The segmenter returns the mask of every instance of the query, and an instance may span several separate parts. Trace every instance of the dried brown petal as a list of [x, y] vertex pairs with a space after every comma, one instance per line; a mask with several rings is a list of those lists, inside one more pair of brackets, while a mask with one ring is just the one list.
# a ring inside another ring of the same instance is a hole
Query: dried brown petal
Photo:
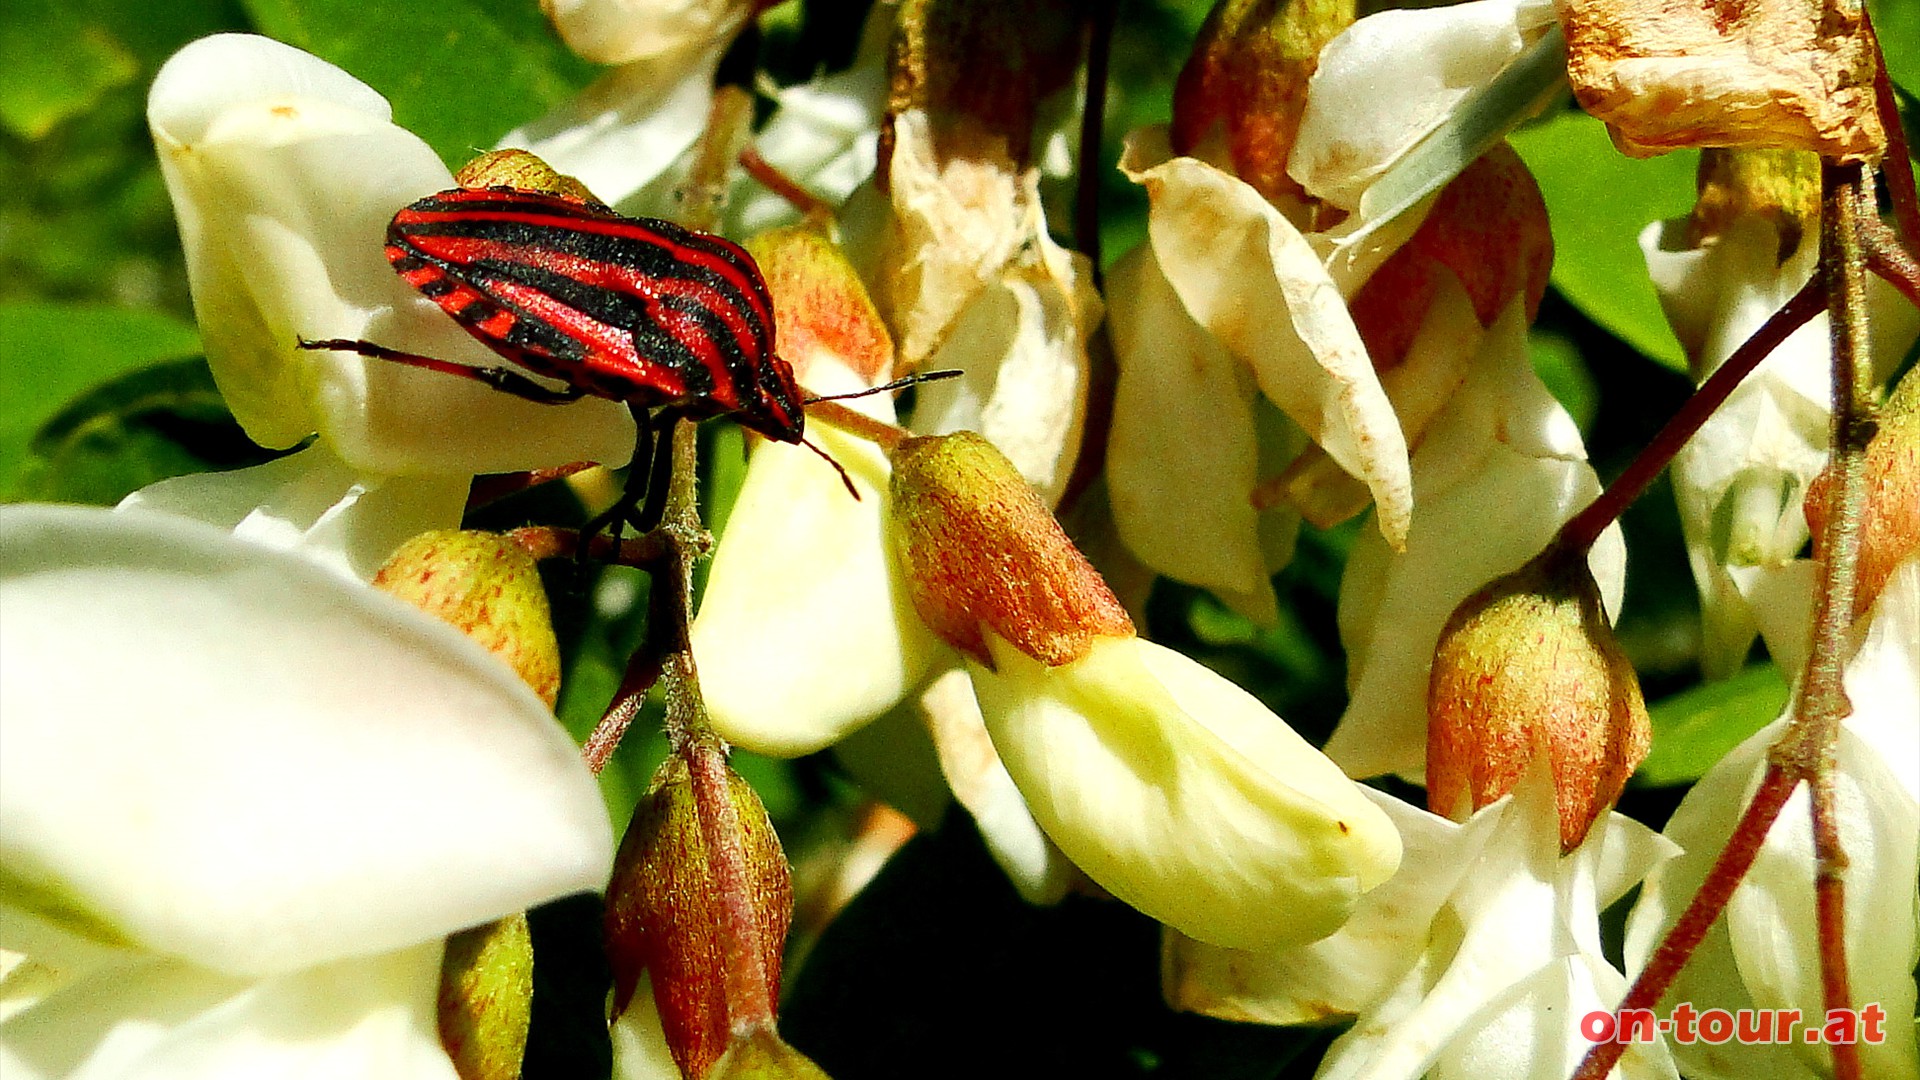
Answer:
[[[1909, 371], [1882, 408], [1878, 431], [1868, 447], [1865, 468], [1867, 492], [1862, 516], [1854, 610], [1856, 618], [1869, 609], [1896, 568], [1920, 548], [1920, 367]], [[1822, 559], [1833, 471], [1830, 465], [1809, 484], [1803, 504], [1813, 539], [1813, 557]]]
[[1559, 0], [1560, 21], [1567, 38], [1569, 77], [1581, 106], [1607, 123], [1623, 153], [1645, 157], [1683, 147], [1729, 146], [1800, 149], [1841, 161], [1877, 160], [1887, 141], [1875, 109], [1873, 82], [1876, 62], [1859, 3], [1796, 0]]

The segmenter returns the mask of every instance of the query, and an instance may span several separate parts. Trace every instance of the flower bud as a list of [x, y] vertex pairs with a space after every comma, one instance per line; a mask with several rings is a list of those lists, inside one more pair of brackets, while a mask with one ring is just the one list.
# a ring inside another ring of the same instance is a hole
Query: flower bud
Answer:
[[[1229, 159], [1236, 175], [1268, 198], [1304, 199], [1304, 190], [1285, 170], [1305, 106], [1308, 84], [1323, 46], [1354, 21], [1355, 0], [1221, 0], [1209, 15], [1175, 87], [1170, 138], [1175, 153], [1217, 161]], [[1215, 150], [1223, 139], [1224, 156]]]
[[1456, 608], [1436, 646], [1429, 683], [1427, 773], [1429, 807], [1436, 813], [1459, 820], [1509, 793], [1539, 751], [1547, 753], [1556, 796], [1563, 852], [1578, 847], [1594, 821], [1611, 806], [1650, 745], [1649, 719], [1634, 671], [1613, 636], [1584, 554], [1550, 549], [1519, 570], [1495, 580]]
[[462, 1080], [517, 1080], [520, 1074], [531, 1016], [533, 954], [528, 921], [524, 912], [450, 935], [443, 958], [439, 1006], [439, 1035]]
[[461, 168], [455, 176], [456, 183], [463, 188], [507, 187], [561, 196], [590, 204], [603, 205], [577, 178], [559, 173], [539, 157], [523, 149], [508, 148], [484, 153]]
[[891, 452], [893, 535], [914, 609], [942, 640], [991, 670], [995, 666], [985, 638], [989, 630], [1021, 652], [1053, 668], [1084, 657], [1099, 637], [1133, 637], [1133, 623], [1104, 581], [1072, 543], [1033, 490], [994, 445], [976, 433], [963, 431], [948, 435], [906, 439]]
[[696, 746], [662, 764], [650, 792], [639, 802], [618, 852], [609, 889], [605, 932], [615, 980], [614, 1011], [616, 1017], [627, 1009], [642, 975], [649, 975], [667, 1042], [684, 1077], [705, 1077], [728, 1049], [735, 1028], [770, 1023], [778, 992], [783, 947], [793, 908], [789, 871], [779, 840], [755, 791], [710, 747]]
[[841, 248], [820, 229], [806, 224], [762, 232], [747, 244], [763, 275], [773, 301], [774, 323], [779, 329], [780, 355], [792, 365], [797, 378], [807, 386], [815, 357], [824, 356], [856, 373], [864, 386], [876, 385], [890, 378], [894, 357], [894, 342], [865, 287]]
[[533, 557], [520, 546], [494, 533], [449, 530], [423, 533], [402, 545], [373, 578], [372, 585], [454, 626], [509, 665], [550, 708], [556, 703], [560, 677], [560, 657], [547, 599]]
[[[1865, 470], [1867, 490], [1862, 516], [1854, 610], [1856, 619], [1870, 609], [1895, 569], [1920, 547], [1920, 368], [1909, 371], [1881, 409], [1878, 431], [1867, 448]], [[1822, 559], [1833, 469], [1829, 466], [1810, 483], [1803, 507], [1812, 532], [1814, 558]]]

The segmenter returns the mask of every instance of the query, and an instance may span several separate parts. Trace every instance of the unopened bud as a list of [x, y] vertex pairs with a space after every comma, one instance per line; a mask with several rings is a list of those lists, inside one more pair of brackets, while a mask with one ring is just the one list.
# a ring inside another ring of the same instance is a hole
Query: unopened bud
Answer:
[[707, 1080], [828, 1080], [828, 1075], [811, 1060], [787, 1044], [771, 1028], [759, 1028], [735, 1038], [731, 1046], [707, 1076]]
[[[1881, 409], [1878, 431], [1868, 446], [1865, 465], [1866, 493], [1862, 515], [1854, 607], [1855, 618], [1869, 609], [1896, 568], [1920, 547], [1920, 368], [1910, 369]], [[1813, 556], [1823, 559], [1833, 471], [1831, 464], [1810, 483], [1803, 505], [1813, 539]]]
[[1490, 326], [1516, 297], [1524, 297], [1529, 321], [1537, 311], [1549, 279], [1554, 250], [1545, 204], [1534, 178], [1518, 155], [1504, 142], [1474, 161], [1445, 187], [1413, 236], [1377, 269], [1350, 304], [1354, 320], [1376, 369], [1384, 371], [1399, 365], [1426, 320], [1444, 273], [1464, 286], [1482, 327]]
[[1305, 107], [1308, 83], [1324, 45], [1354, 21], [1355, 0], [1220, 0], [1201, 28], [1193, 52], [1176, 82], [1170, 140], [1176, 154], [1231, 161], [1235, 174], [1269, 198], [1304, 198], [1302, 187], [1287, 174], [1287, 163]]
[[1609, 628], [1585, 555], [1551, 549], [1519, 570], [1494, 581], [1458, 606], [1439, 637], [1429, 678], [1427, 775], [1429, 806], [1435, 813], [1460, 819], [1508, 794], [1537, 754], [1546, 752], [1556, 795], [1563, 851], [1578, 847], [1595, 819], [1609, 810], [1650, 745], [1649, 719], [1635, 673]]
[[1697, 173], [1698, 198], [1688, 220], [1688, 245], [1695, 248], [1727, 231], [1734, 223], [1755, 217], [1774, 225], [1780, 241], [1775, 260], [1783, 263], [1797, 250], [1804, 235], [1818, 227], [1821, 189], [1819, 158], [1810, 152], [1774, 149], [1707, 149], [1703, 150]]
[[818, 390], [809, 377], [815, 358], [823, 355], [852, 370], [867, 385], [877, 385], [891, 377], [894, 358], [894, 342], [860, 278], [841, 248], [818, 228], [805, 224], [763, 232], [747, 244], [763, 275], [772, 298], [781, 356], [792, 365], [798, 381]]
[[517, 1080], [520, 1074], [531, 1016], [533, 954], [527, 917], [522, 913], [450, 935], [444, 953], [438, 1013], [441, 1041], [462, 1080]]
[[892, 534], [915, 610], [939, 638], [990, 669], [994, 666], [983, 633], [989, 629], [1025, 654], [1053, 668], [1083, 657], [1099, 637], [1133, 637], [1132, 621], [1099, 574], [1071, 542], [1038, 495], [993, 444], [975, 432], [963, 431], [954, 434], [907, 439], [892, 451]]
[[771, 1024], [778, 993], [782, 953], [792, 908], [789, 868], [771, 822], [751, 785], [725, 765], [717, 750], [697, 745], [663, 763], [651, 790], [638, 804], [618, 853], [608, 891], [606, 938], [615, 979], [614, 1016], [625, 1011], [642, 976], [649, 976], [667, 1043], [684, 1077], [705, 1077], [728, 1048], [735, 1028]]
[[474, 189], [506, 187], [555, 195], [598, 206], [603, 205], [577, 178], [559, 173], [536, 155], [521, 149], [503, 149], [485, 153], [463, 166], [454, 178], [461, 188]]
[[495, 533], [447, 530], [423, 533], [402, 544], [373, 578], [374, 586], [454, 626], [508, 664], [550, 708], [556, 703], [560, 679], [560, 656], [547, 599], [534, 559], [525, 549]]

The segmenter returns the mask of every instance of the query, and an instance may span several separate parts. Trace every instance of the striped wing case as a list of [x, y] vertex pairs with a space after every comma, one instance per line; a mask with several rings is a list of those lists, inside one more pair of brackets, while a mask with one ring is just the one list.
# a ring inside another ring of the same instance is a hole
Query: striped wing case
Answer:
[[743, 249], [727, 240], [658, 220], [626, 218], [603, 207], [553, 195], [503, 188], [445, 190], [401, 209], [389, 226], [386, 253], [396, 272], [492, 349], [522, 367], [595, 395], [645, 406], [668, 406], [693, 419], [733, 413], [742, 425], [781, 442], [800, 442], [804, 422], [800, 394], [789, 365], [775, 354], [771, 301], [758, 267]]

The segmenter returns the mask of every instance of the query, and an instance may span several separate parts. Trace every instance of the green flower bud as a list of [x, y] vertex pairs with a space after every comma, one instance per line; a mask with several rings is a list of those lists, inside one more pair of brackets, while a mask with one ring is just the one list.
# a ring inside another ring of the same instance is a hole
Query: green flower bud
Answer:
[[424, 533], [402, 545], [373, 578], [372, 585], [454, 626], [511, 666], [550, 708], [556, 703], [560, 677], [560, 658], [548, 603], [533, 557], [520, 546], [494, 533], [449, 530]]

